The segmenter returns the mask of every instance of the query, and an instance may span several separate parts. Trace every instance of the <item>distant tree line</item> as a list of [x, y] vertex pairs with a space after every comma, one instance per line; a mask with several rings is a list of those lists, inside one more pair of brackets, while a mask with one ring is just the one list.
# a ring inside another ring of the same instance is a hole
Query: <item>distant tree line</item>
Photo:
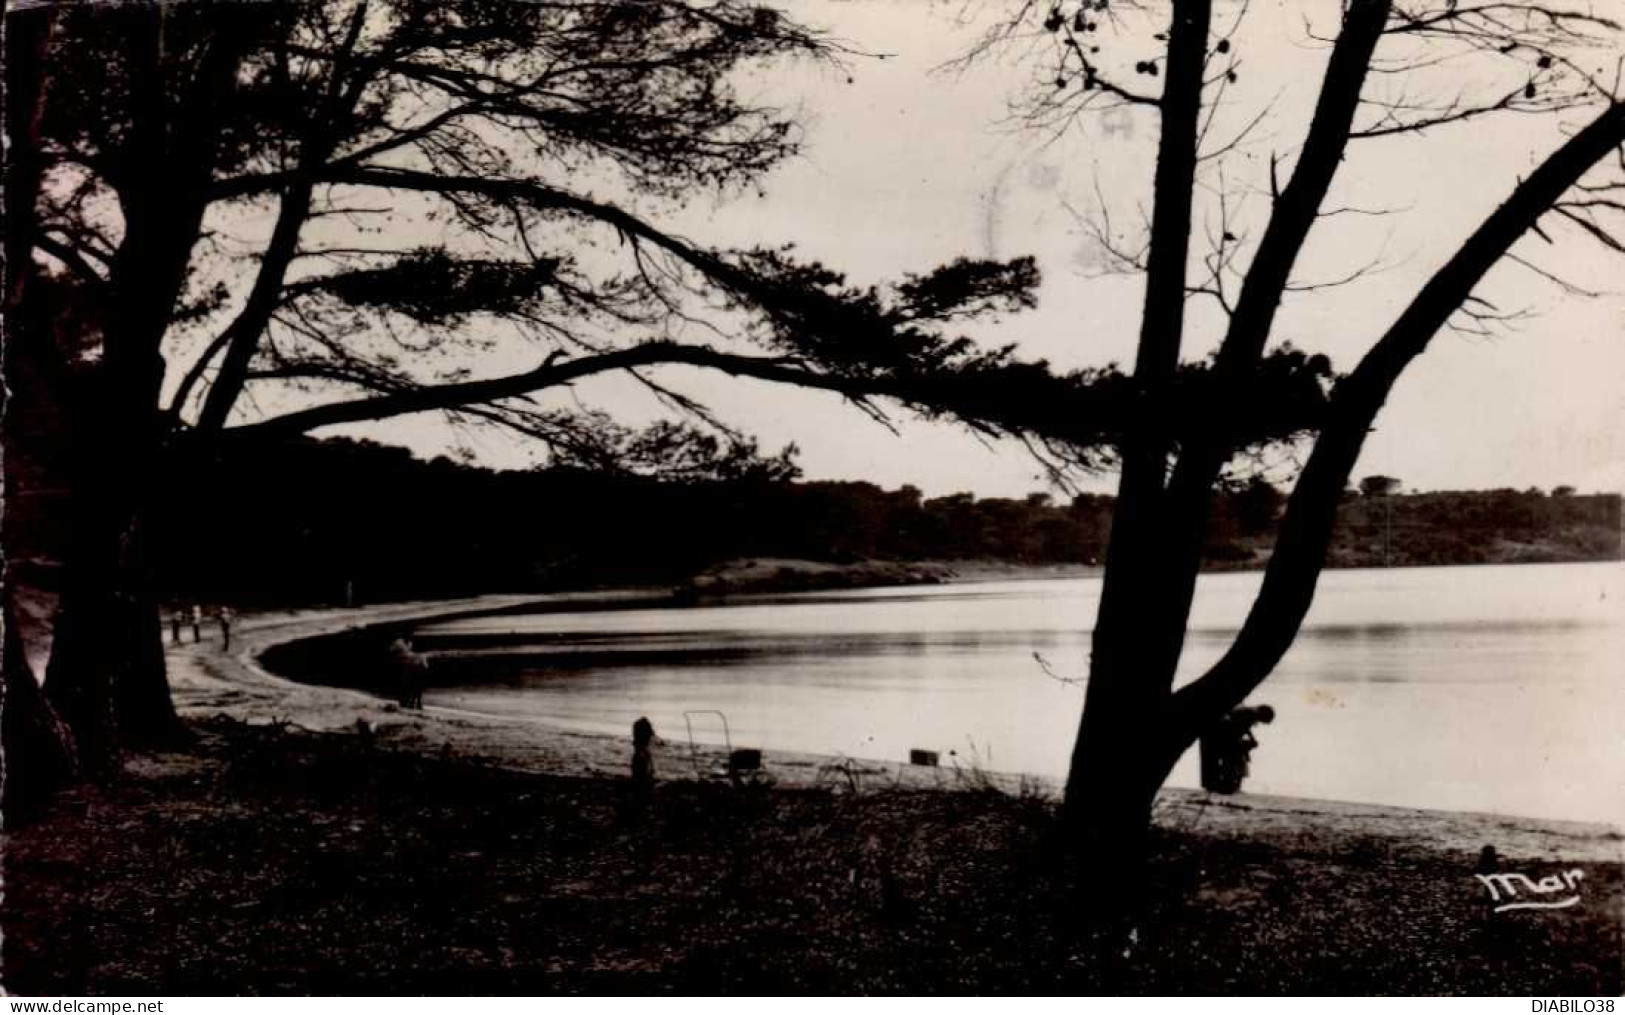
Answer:
[[[787, 457], [743, 459], [731, 454], [696, 463], [675, 477], [563, 467], [501, 472], [440, 458], [424, 462], [403, 449], [363, 441], [297, 439], [265, 445], [256, 455], [182, 461], [163, 487], [168, 522], [158, 530], [160, 586], [173, 598], [269, 605], [387, 599], [642, 582], [676, 582], [720, 561], [758, 556], [839, 562], [979, 559], [1033, 564], [1102, 562], [1110, 531], [1113, 497], [1087, 493], [1063, 502], [1041, 492], [1021, 498], [977, 498], [967, 492], [929, 499], [911, 485], [890, 491], [868, 482], [801, 482]], [[1549, 496], [1536, 489], [1382, 495], [1346, 491], [1331, 552], [1335, 566], [1403, 565], [1607, 559], [1620, 554], [1620, 497], [1577, 494], [1562, 488]], [[1205, 555], [1209, 567], [1255, 567], [1267, 559], [1285, 496], [1271, 484], [1256, 478], [1225, 491], [1211, 520]]]
[[1572, 487], [1558, 486], [1549, 496], [1538, 489], [1420, 492], [1386, 496], [1345, 496], [1328, 557], [1329, 566], [1350, 567], [1381, 565], [1386, 561], [1396, 566], [1596, 560], [1621, 558], [1621, 497], [1616, 494], [1578, 495]]

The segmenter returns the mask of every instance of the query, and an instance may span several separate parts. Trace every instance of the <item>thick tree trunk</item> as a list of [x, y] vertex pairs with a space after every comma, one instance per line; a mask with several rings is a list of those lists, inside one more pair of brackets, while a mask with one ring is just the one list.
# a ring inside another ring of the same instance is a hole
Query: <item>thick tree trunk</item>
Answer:
[[[160, 617], [152, 588], [138, 484], [151, 481], [151, 475], [138, 479], [134, 473], [149, 471], [140, 467], [115, 466], [107, 460], [126, 444], [108, 439], [109, 448], [92, 450], [76, 478], [74, 499], [78, 504], [67, 561], [68, 586], [64, 589], [45, 685], [47, 695], [73, 729], [88, 771], [95, 772], [113, 763], [121, 746], [163, 746], [181, 741], [185, 735], [170, 697], [164, 663]], [[97, 478], [87, 474], [101, 463]], [[150, 453], [134, 461], [151, 462]]]
[[[164, 676], [162, 650], [141, 521], [144, 490], [156, 481], [151, 471], [154, 424], [131, 423], [102, 385], [86, 388], [105, 367], [71, 367], [73, 351], [84, 343], [80, 322], [66, 308], [77, 293], [36, 282], [34, 299], [9, 321], [4, 369], [9, 390], [4, 429], [6, 508], [4, 528], [9, 598], [29, 588], [55, 596], [58, 605], [44, 692], [80, 742], [86, 769], [93, 772], [112, 763], [120, 741], [143, 743], [172, 740], [178, 729]], [[39, 691], [31, 679], [21, 697]]]
[[165, 367], [160, 348], [187, 279], [190, 257], [207, 208], [222, 112], [255, 27], [251, 18], [231, 20], [202, 50], [178, 108], [165, 86], [170, 77], [163, 11], [154, 7], [132, 22], [124, 52], [131, 65], [130, 124], [117, 191], [125, 230], [114, 259], [102, 323], [102, 354], [91, 385], [69, 410], [73, 429], [72, 534], [67, 556], [68, 575], [44, 691], [74, 729], [86, 767], [93, 771], [113, 764], [120, 746], [171, 743], [185, 736], [169, 694], [144, 529], [145, 490], [154, 483], [170, 424], [159, 409]]
[[79, 769], [72, 732], [50, 705], [37, 680], [26, 653], [16, 600], [24, 580], [22, 561], [35, 568], [52, 561], [50, 508], [55, 505], [50, 488], [59, 464], [52, 439], [28, 440], [45, 432], [58, 437], [60, 419], [49, 402], [50, 392], [61, 387], [62, 374], [47, 332], [51, 314], [41, 312], [28, 297], [38, 281], [31, 256], [36, 230], [35, 205], [42, 177], [40, 128], [44, 98], [46, 55], [54, 29], [55, 13], [48, 8], [9, 13], [5, 33], [4, 119], [6, 175], [4, 197], [3, 291], [0, 295], [4, 384], [0, 386], [0, 454], [4, 460], [4, 565], [0, 671], [0, 819], [9, 826], [27, 818], [50, 793], [72, 781]]
[[45, 699], [28, 662], [16, 613], [11, 606], [8, 589], [3, 619], [3, 687], [0, 691], [0, 741], [4, 762], [0, 769], [0, 813], [7, 827], [27, 818], [51, 793], [70, 782], [77, 774], [77, 761], [71, 733]]
[[1180, 3], [1172, 13], [1165, 89], [1160, 103], [1161, 125], [1144, 311], [1135, 371], [1141, 402], [1133, 430], [1122, 448], [1123, 464], [1100, 607], [1096, 620], [1084, 714], [1070, 764], [1063, 814], [1068, 831], [1083, 849], [1087, 863], [1119, 865], [1142, 855], [1155, 789], [1155, 719], [1165, 708], [1183, 642], [1183, 618], [1166, 591], [1168, 570], [1178, 562], [1170, 558], [1165, 525], [1167, 460], [1173, 446], [1168, 409], [1180, 356], [1203, 71], [1211, 13], [1207, 0]]
[[[1094, 695], [1086, 709], [1073, 759], [1075, 770], [1067, 785], [1067, 808], [1084, 859], [1096, 872], [1112, 871], [1131, 880], [1144, 856], [1153, 803], [1162, 783], [1178, 754], [1169, 758], [1163, 718], [1167, 707], [1136, 695]], [[1133, 685], [1132, 675], [1124, 679], [1102, 683]]]

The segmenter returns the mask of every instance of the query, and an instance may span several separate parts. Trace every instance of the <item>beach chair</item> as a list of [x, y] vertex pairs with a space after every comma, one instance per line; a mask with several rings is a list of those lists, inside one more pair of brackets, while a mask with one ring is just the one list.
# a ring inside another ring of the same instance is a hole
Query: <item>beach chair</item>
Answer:
[[[688, 735], [691, 759], [697, 778], [715, 780], [726, 780], [736, 786], [758, 782], [763, 776], [761, 749], [752, 748], [734, 748], [731, 738], [731, 730], [725, 713], [719, 710], [690, 710], [683, 713]], [[714, 764], [708, 769], [704, 767], [697, 743], [694, 738], [694, 716], [716, 716], [721, 722], [726, 752], [724, 760]]]

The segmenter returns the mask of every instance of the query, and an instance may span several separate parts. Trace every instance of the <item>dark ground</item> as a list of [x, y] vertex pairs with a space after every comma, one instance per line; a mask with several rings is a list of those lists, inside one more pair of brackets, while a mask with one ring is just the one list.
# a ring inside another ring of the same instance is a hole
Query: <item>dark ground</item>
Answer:
[[426, 758], [379, 746], [366, 734], [314, 736], [218, 721], [192, 752], [135, 759], [120, 783], [74, 791], [8, 838], [5, 858], [4, 987], [12, 993], [354, 993], [965, 992], [1618, 994], [1621, 989], [1621, 867], [1585, 863], [1584, 902], [1574, 909], [1491, 914], [1471, 856], [1426, 850], [1406, 841], [1316, 833], [1247, 842], [1189, 830], [1161, 831], [1134, 946], [1126, 959], [1089, 926], [1100, 883], [1074, 875], [1053, 848], [1048, 805], [993, 793], [748, 789], [690, 783], [662, 785], [638, 821], [619, 782], [507, 773], [459, 758]]

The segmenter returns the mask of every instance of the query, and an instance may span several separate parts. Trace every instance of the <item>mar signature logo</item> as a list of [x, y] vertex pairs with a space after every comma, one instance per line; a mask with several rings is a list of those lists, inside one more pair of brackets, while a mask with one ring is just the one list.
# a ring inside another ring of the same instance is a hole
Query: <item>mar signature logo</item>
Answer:
[[1576, 868], [1544, 876], [1538, 881], [1520, 873], [1479, 873], [1474, 876], [1488, 888], [1495, 913], [1524, 909], [1560, 909], [1574, 906], [1580, 902], [1579, 883], [1584, 877], [1584, 870]]

